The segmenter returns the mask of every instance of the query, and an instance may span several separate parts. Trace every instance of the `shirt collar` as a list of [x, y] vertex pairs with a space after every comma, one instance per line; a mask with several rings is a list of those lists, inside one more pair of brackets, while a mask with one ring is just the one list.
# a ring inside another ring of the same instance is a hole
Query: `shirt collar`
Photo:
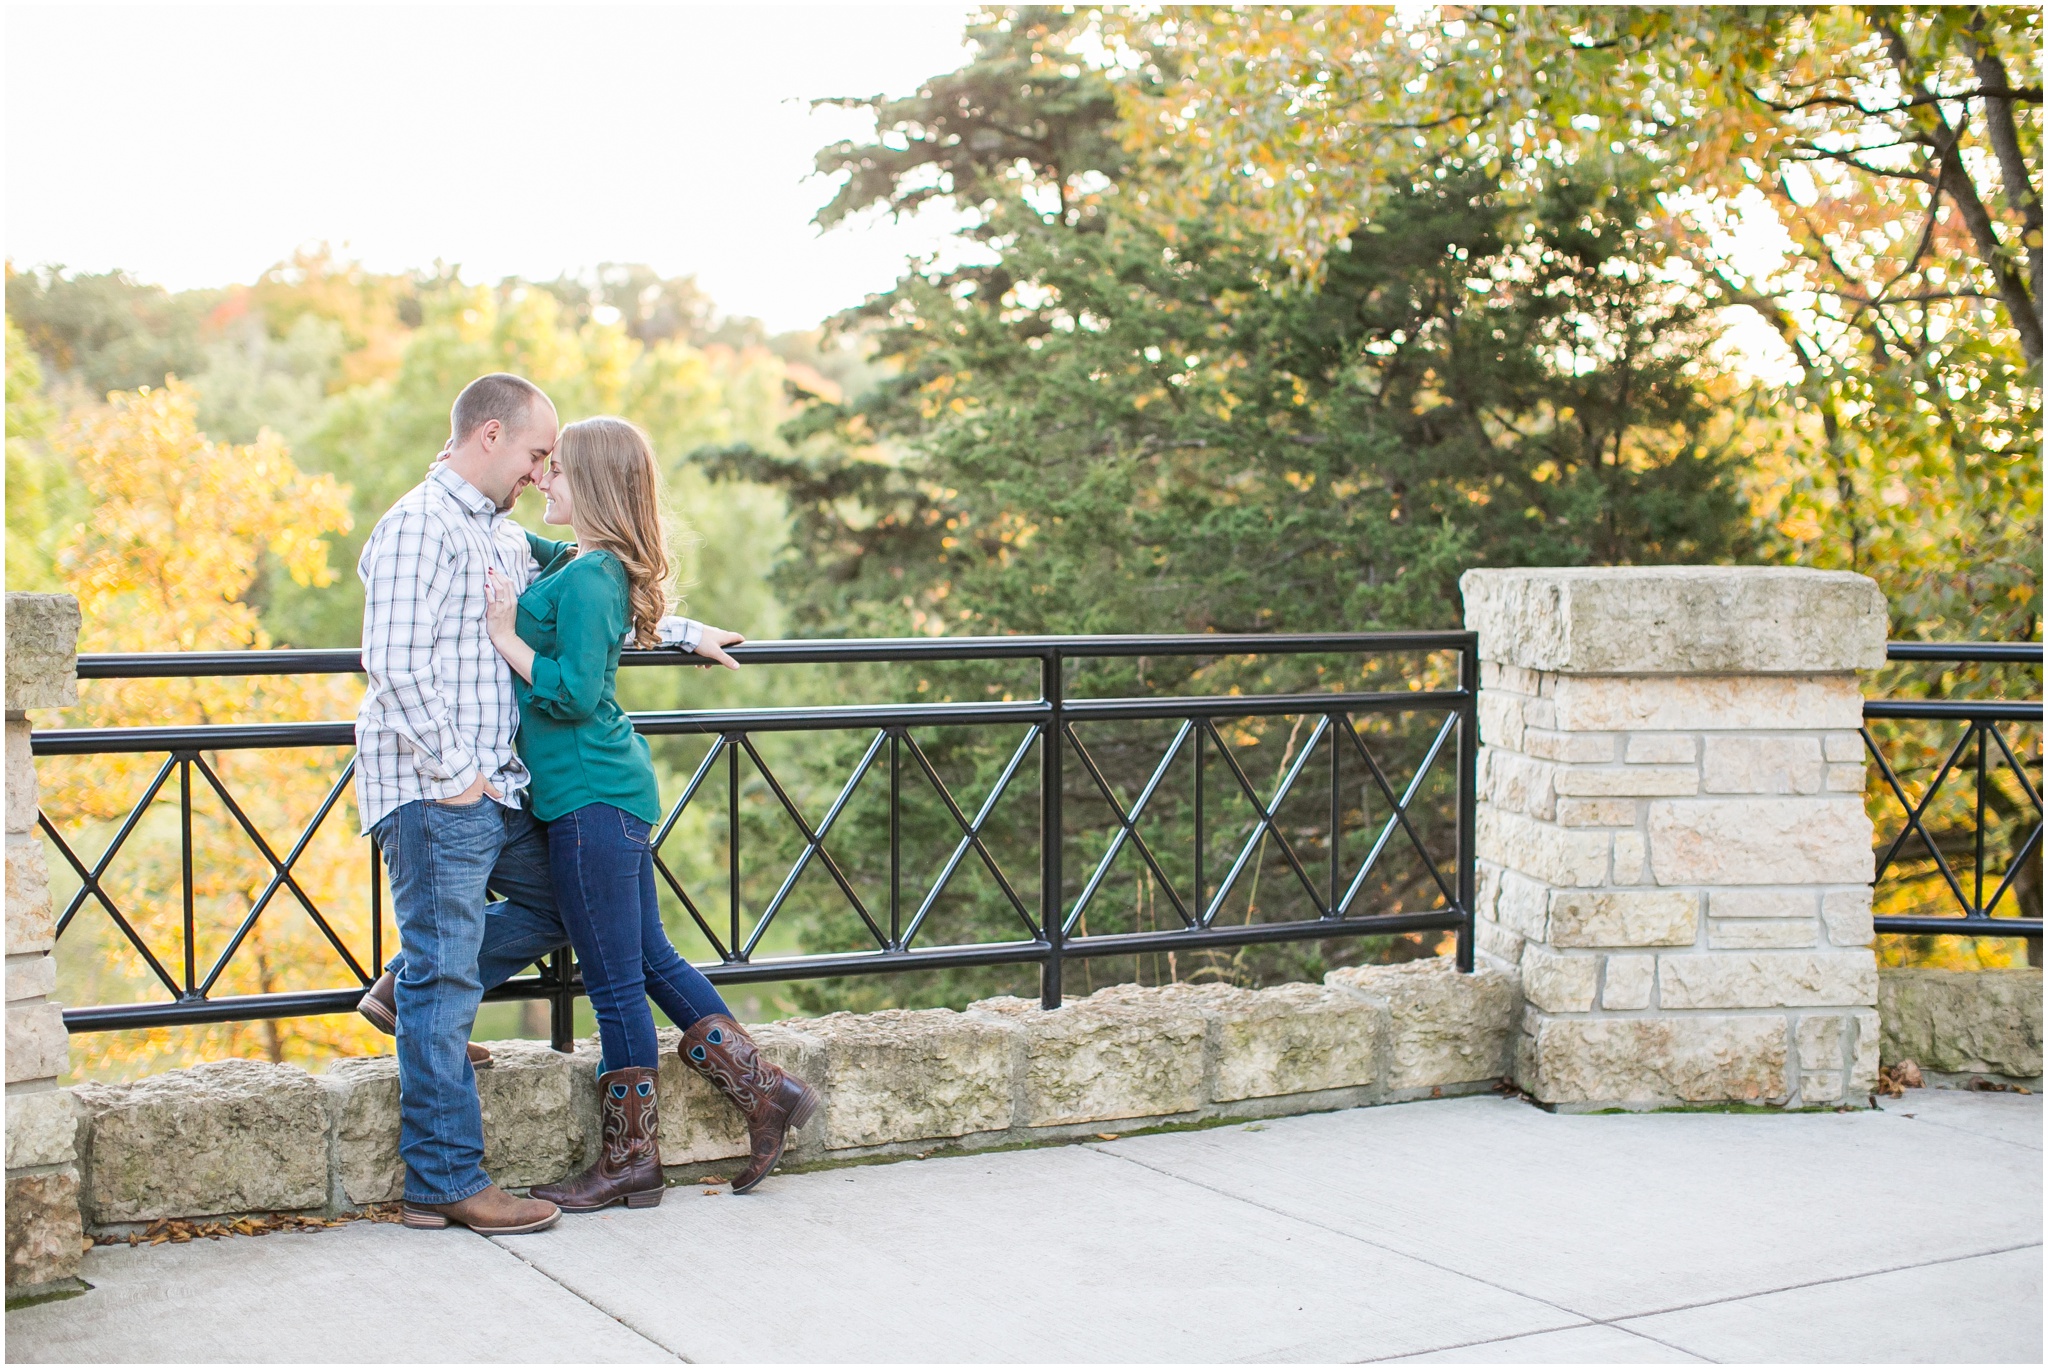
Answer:
[[435, 483], [472, 513], [496, 517], [501, 512], [490, 498], [452, 470], [445, 461], [436, 464], [428, 478], [431, 483]]

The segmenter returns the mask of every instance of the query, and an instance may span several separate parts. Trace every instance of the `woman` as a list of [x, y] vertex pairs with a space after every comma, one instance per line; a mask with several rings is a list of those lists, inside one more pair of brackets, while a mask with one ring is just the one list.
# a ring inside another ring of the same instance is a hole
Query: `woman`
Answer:
[[[521, 715], [517, 747], [530, 773], [535, 817], [547, 824], [550, 864], [557, 900], [600, 1025], [603, 1148], [595, 1163], [575, 1178], [531, 1190], [569, 1212], [595, 1211], [622, 1200], [630, 1207], [658, 1205], [664, 1187], [656, 1140], [658, 1048], [649, 996], [683, 1032], [683, 1061], [709, 1079], [746, 1116], [753, 1159], [732, 1185], [736, 1194], [751, 1190], [779, 1160], [788, 1130], [802, 1125], [818, 1106], [816, 1092], [763, 1058], [711, 984], [673, 949], [660, 922], [649, 833], [662, 814], [650, 752], [615, 700], [615, 678], [624, 641], [655, 645], [671, 567], [662, 531], [657, 468], [646, 436], [624, 419], [597, 416], [566, 426], [538, 484], [546, 499], [544, 522], [574, 528], [573, 544], [527, 536], [541, 571], [522, 595], [498, 577], [489, 581], [487, 623], [494, 644], [513, 671]], [[744, 640], [739, 635], [705, 628], [695, 651], [737, 669], [722, 647]]]

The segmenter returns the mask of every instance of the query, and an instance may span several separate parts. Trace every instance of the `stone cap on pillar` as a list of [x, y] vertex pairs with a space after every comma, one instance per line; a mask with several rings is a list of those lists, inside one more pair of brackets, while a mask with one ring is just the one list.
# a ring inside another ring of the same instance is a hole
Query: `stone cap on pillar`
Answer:
[[1877, 669], [1884, 664], [1889, 614], [1876, 582], [1861, 574], [1778, 567], [1646, 566], [1642, 567], [1474, 569], [1461, 576], [1466, 626], [1478, 634], [1481, 659], [1533, 670], [1600, 675], [1805, 674]]
[[9, 715], [35, 708], [59, 708], [76, 704], [76, 642], [82, 619], [78, 603], [72, 594], [6, 593], [5, 684], [4, 708]]

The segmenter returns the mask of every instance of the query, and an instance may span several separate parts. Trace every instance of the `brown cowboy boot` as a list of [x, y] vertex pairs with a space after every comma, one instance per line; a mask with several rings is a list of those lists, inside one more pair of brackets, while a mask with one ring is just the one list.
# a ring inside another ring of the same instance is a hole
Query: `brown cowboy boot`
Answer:
[[802, 1126], [814, 1113], [820, 1101], [815, 1090], [760, 1056], [755, 1043], [730, 1016], [714, 1015], [700, 1019], [684, 1033], [678, 1049], [685, 1063], [713, 1082], [746, 1117], [753, 1160], [731, 1183], [734, 1194], [747, 1192], [767, 1176], [781, 1156], [789, 1130]]
[[656, 1138], [657, 1122], [656, 1070], [651, 1068], [623, 1068], [599, 1076], [603, 1122], [603, 1144], [596, 1162], [574, 1178], [530, 1189], [532, 1197], [557, 1204], [563, 1211], [577, 1213], [596, 1211], [623, 1200], [629, 1208], [653, 1207], [661, 1202], [665, 1187]]
[[457, 1202], [444, 1204], [415, 1204], [409, 1201], [403, 1204], [401, 1218], [403, 1226], [416, 1229], [444, 1229], [454, 1222], [482, 1235], [511, 1235], [540, 1231], [555, 1224], [561, 1213], [552, 1202], [513, 1196], [493, 1183], [479, 1192]]
[[[386, 1035], [396, 1035], [397, 1025], [395, 996], [395, 975], [387, 969], [370, 986], [358, 1004], [358, 1012]], [[468, 1060], [474, 1070], [488, 1069], [493, 1063], [491, 1054], [485, 1046], [472, 1042], [467, 1045]]]

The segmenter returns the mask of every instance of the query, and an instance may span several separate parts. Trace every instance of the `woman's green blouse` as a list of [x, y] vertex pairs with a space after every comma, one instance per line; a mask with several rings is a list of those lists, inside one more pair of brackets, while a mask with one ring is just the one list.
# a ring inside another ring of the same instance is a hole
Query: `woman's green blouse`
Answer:
[[527, 540], [541, 572], [517, 602], [516, 632], [535, 651], [531, 683], [513, 677], [521, 714], [516, 747], [531, 775], [534, 817], [547, 822], [592, 803], [608, 803], [654, 825], [663, 816], [648, 744], [634, 729], [615, 699], [615, 680], [629, 619], [626, 573], [616, 557], [600, 549], [577, 554], [574, 546], [529, 535]]

